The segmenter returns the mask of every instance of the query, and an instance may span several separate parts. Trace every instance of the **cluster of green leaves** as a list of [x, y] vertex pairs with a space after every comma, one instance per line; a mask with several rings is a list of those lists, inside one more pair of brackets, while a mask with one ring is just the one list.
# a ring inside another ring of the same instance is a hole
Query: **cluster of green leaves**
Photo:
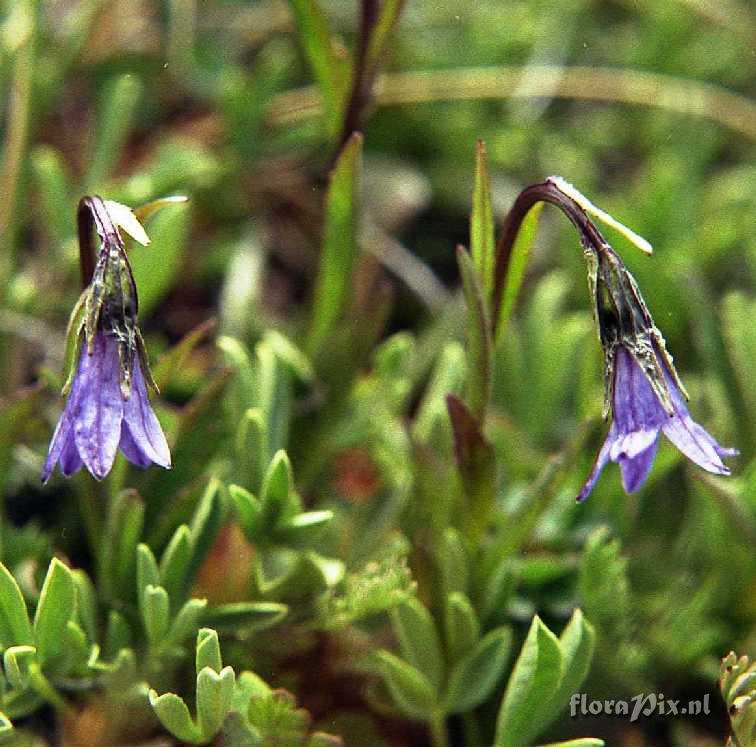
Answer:
[[[343, 2], [137, 4], [85, 0], [63, 10], [32, 0], [8, 1], [0, 36], [0, 82], [12, 100], [3, 131], [3, 197], [0, 203], [0, 478], [3, 494], [0, 599], [3, 735], [50, 737], [49, 706], [61, 731], [96, 713], [88, 744], [145, 740], [158, 732], [191, 743], [330, 745], [320, 725], [366, 744], [417, 744], [422, 727], [434, 743], [529, 745], [548, 739], [575, 746], [626, 738], [623, 725], [558, 720], [571, 694], [581, 688], [598, 697], [710, 692], [722, 652], [747, 646], [754, 624], [756, 505], [753, 294], [756, 266], [750, 100], [709, 87], [683, 88], [674, 76], [707, 80], [748, 96], [751, 12], [736, 2], [721, 13], [700, 2], [597, 9], [592, 5], [485, 0], [464, 7], [427, 0], [362, 2], [360, 22]], [[646, 487], [627, 498], [611, 466], [583, 507], [572, 500], [603, 436], [601, 358], [591, 320], [577, 238], [549, 211], [531, 210], [509, 258], [499, 306], [494, 305], [496, 225], [518, 187], [557, 171], [653, 242], [656, 256], [647, 260], [610, 235], [638, 280], [692, 395], [691, 412], [724, 443], [739, 446], [742, 455], [729, 482], [685, 469], [676, 451], [662, 447]], [[57, 415], [65, 320], [79, 293], [74, 214], [79, 197], [92, 192], [134, 206], [180, 191], [192, 200], [150, 217], [151, 246], [128, 248], [140, 296], [140, 316], [162, 395], [153, 401], [172, 448], [173, 470], [134, 471], [121, 458], [105, 482], [54, 480], [41, 498], [36, 484], [47, 440]], [[753, 741], [752, 665], [728, 659], [720, 681], [736, 745]], [[586, 65], [648, 70], [669, 75], [611, 88], [607, 95], [657, 108], [577, 101], [606, 93], [603, 77]], [[658, 724], [673, 745], [703, 740], [708, 726], [693, 719]], [[369, 87], [386, 57], [388, 72], [371, 107]], [[564, 59], [564, 86], [539, 63]], [[469, 229], [469, 250], [452, 244]], [[684, 103], [702, 101], [698, 119]]]

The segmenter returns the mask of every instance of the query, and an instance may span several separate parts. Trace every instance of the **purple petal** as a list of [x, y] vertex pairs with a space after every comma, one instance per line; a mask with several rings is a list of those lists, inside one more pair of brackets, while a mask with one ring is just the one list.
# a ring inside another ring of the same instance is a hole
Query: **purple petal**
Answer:
[[84, 464], [78, 452], [74, 438], [69, 438], [66, 442], [60, 457], [60, 468], [63, 475], [69, 477], [79, 471]]
[[629, 456], [634, 456], [647, 448], [653, 440], [660, 426], [668, 417], [659, 401], [642, 369], [625, 347], [620, 345], [616, 349], [613, 406], [613, 422], [616, 426], [619, 434], [623, 435], [647, 432], [644, 436], [633, 439], [624, 446], [619, 446], [615, 454], [625, 453]]
[[94, 350], [90, 356], [84, 349], [77, 377], [82, 388], [79, 410], [74, 427], [75, 442], [82, 460], [95, 479], [103, 479], [112, 467], [120, 439], [123, 410], [123, 401], [120, 389], [120, 366], [116, 340], [98, 331], [95, 339]]
[[57, 424], [53, 435], [51, 441], [47, 457], [43, 467], [41, 478], [43, 485], [47, 483], [55, 466], [59, 459], [64, 448], [71, 438], [72, 424], [68, 404], [66, 406]]
[[170, 452], [164, 434], [151, 406], [138, 359], [134, 363], [132, 387], [130, 396], [124, 405], [124, 432], [128, 431], [135, 449], [140, 453], [140, 461], [136, 461], [127, 456], [130, 460], [141, 466], [144, 459], [169, 469], [171, 465]]
[[134, 440], [130, 432], [125, 419], [122, 423], [121, 437], [119, 447], [122, 452], [129, 462], [139, 467], [144, 468], [152, 464], [152, 460], [141, 450]]
[[684, 416], [677, 413], [664, 424], [662, 428], [665, 435], [680, 451], [692, 461], [708, 471], [716, 474], [729, 475], [731, 470], [722, 462], [721, 456], [731, 456], [733, 450], [723, 449], [709, 433], [694, 421], [686, 412]]
[[623, 486], [626, 493], [630, 494], [636, 492], [643, 484], [647, 478], [651, 468], [657, 451], [658, 444], [658, 440], [656, 437], [651, 444], [645, 450], [630, 458], [622, 458], [619, 462], [621, 470]]
[[614, 428], [612, 427], [597, 456], [591, 471], [576, 500], [580, 502], [584, 501], [591, 492], [596, 483], [601, 472], [608, 461], [613, 438]]
[[662, 430], [670, 441], [684, 454], [692, 461], [708, 471], [718, 474], [729, 475], [731, 470], [722, 462], [722, 457], [730, 457], [739, 455], [738, 450], [721, 446], [706, 430], [691, 418], [684, 398], [669, 372], [665, 362], [661, 358], [662, 366], [669, 389], [674, 410], [674, 416], [666, 419], [662, 425]]

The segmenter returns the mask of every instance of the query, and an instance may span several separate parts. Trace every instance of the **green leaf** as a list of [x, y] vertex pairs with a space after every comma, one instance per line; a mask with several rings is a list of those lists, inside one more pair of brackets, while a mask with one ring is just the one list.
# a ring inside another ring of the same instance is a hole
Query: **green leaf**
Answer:
[[346, 51], [337, 47], [332, 37], [326, 16], [315, 0], [288, 0], [297, 26], [299, 39], [311, 68], [323, 98], [327, 124], [330, 135], [335, 136], [339, 131], [349, 83], [350, 63]]
[[198, 673], [196, 687], [197, 715], [198, 726], [205, 739], [209, 741], [220, 729], [226, 716], [231, 708], [234, 692], [235, 675], [231, 667], [227, 666], [218, 673], [209, 667], [205, 667]]
[[541, 621], [539, 617], [535, 616], [509, 680], [498, 714], [495, 742], [495, 747], [525, 747], [538, 735], [544, 726], [543, 715], [548, 709], [550, 700], [562, 680], [562, 655], [558, 640]]
[[389, 652], [384, 650], [377, 653], [377, 658], [381, 673], [388, 689], [397, 707], [407, 716], [422, 720], [430, 720], [436, 708], [436, 697], [433, 687], [424, 674], [409, 664]]
[[268, 468], [262, 488], [260, 500], [262, 507], [261, 523], [263, 528], [272, 529], [281, 517], [286, 513], [291, 503], [291, 496], [293, 489], [293, 479], [291, 466], [288, 456], [285, 451], [279, 450], [274, 456]]
[[303, 512], [296, 515], [279, 525], [276, 529], [276, 540], [290, 547], [300, 548], [312, 546], [318, 541], [325, 526], [331, 522], [334, 514], [329, 510]]
[[72, 618], [75, 612], [76, 598], [76, 589], [74, 579], [70, 570], [56, 558], [52, 558], [42, 589], [34, 620], [34, 636], [41, 665], [46, 666], [65, 656], [66, 652], [66, 643], [65, 632], [67, 624]]
[[134, 245], [128, 253], [139, 295], [139, 311], [142, 316], [149, 314], [179, 279], [182, 268], [182, 259], [189, 232], [189, 211], [185, 205], [177, 204], [174, 209], [157, 214], [150, 232], [151, 242], [149, 246]]
[[584, 618], [581, 611], [577, 608], [559, 639], [563, 665], [563, 676], [558, 688], [551, 698], [548, 708], [543, 715], [543, 721], [544, 727], [549, 725], [561, 712], [566, 706], [571, 696], [578, 691], [588, 673], [593, 654], [595, 642], [595, 630]]
[[486, 304], [490, 305], [494, 279], [495, 234], [490, 181], [485, 144], [482, 140], [478, 140], [476, 144], [475, 172], [470, 225], [470, 246], [472, 258], [478, 276], [481, 280], [482, 292]]
[[194, 598], [186, 601], [178, 612], [171, 625], [168, 637], [171, 642], [176, 645], [180, 645], [190, 636], [196, 633], [204, 614], [207, 604], [207, 600]]
[[169, 628], [170, 620], [169, 610], [170, 606], [167, 591], [162, 587], [149, 584], [144, 588], [143, 597], [142, 615], [147, 638], [151, 645], [158, 646], [163, 642]]
[[186, 571], [186, 581], [187, 587], [192, 583], [200, 567], [216, 538], [223, 520], [223, 506], [221, 496], [222, 485], [217, 479], [212, 478], [202, 496], [192, 519], [190, 527], [191, 535], [192, 555]]
[[259, 500], [247, 490], [240, 486], [232, 484], [228, 486], [228, 491], [240, 525], [245, 535], [250, 542], [255, 542], [258, 538], [258, 532], [261, 528], [260, 519], [262, 512], [262, 506]]
[[160, 356], [152, 367], [153, 378], [159, 389], [163, 390], [170, 384], [178, 372], [183, 371], [187, 360], [196, 347], [209, 337], [216, 327], [216, 321], [212, 318], [198, 325], [189, 332], [176, 344], [171, 347]]
[[180, 740], [192, 744], [199, 744], [203, 742], [203, 736], [193, 721], [185, 703], [176, 693], [166, 693], [160, 696], [153, 690], [149, 690], [149, 701], [162, 725], [172, 734]]
[[462, 519], [463, 527], [466, 537], [474, 547], [488, 526], [495, 505], [496, 491], [496, 458], [493, 448], [483, 435], [479, 424], [464, 404], [455, 395], [447, 395], [447, 404], [453, 432], [456, 461], [464, 489], [465, 503]]
[[447, 651], [450, 661], [455, 662], [470, 651], [480, 637], [480, 625], [475, 610], [466, 595], [460, 592], [454, 592], [446, 596], [445, 603], [445, 624]]
[[467, 593], [470, 572], [468, 555], [462, 538], [456, 529], [449, 527], [444, 532], [443, 539], [438, 551], [437, 561], [440, 567], [446, 595], [456, 592]]
[[96, 186], [101, 186], [104, 180], [110, 176], [120, 157], [122, 149], [128, 136], [137, 103], [142, 91], [141, 81], [133, 74], [125, 73], [106, 86], [101, 99], [102, 103], [97, 127], [94, 131], [96, 139], [86, 179], [87, 191], [92, 191]]
[[470, 256], [462, 246], [457, 246], [457, 260], [462, 281], [463, 291], [468, 310], [467, 331], [468, 375], [467, 400], [471, 411], [478, 423], [482, 423], [490, 399], [492, 368], [492, 343], [488, 304], [484, 295], [479, 275]]
[[283, 604], [272, 602], [236, 602], [213, 606], [203, 615], [203, 623], [221, 631], [238, 632], [243, 631], [247, 633], [272, 627], [282, 620], [288, 612], [288, 607]]
[[235, 439], [235, 450], [239, 472], [238, 477], [241, 483], [254, 491], [259, 491], [263, 481], [268, 459], [268, 440], [267, 425], [264, 413], [260, 408], [248, 408], [240, 420]]
[[93, 585], [89, 577], [83, 570], [77, 569], [72, 571], [76, 588], [77, 610], [79, 620], [88, 637], [89, 641], [93, 643], [98, 640], [97, 625], [97, 610], [96, 593]]
[[357, 242], [363, 136], [358, 133], [353, 133], [341, 152], [331, 174], [325, 208], [325, 228], [317, 280], [315, 286], [312, 319], [307, 349], [312, 357], [323, 352], [321, 349], [346, 305], [351, 287], [352, 270], [358, 250]]
[[19, 645], [32, 645], [34, 641], [34, 636], [23, 597], [18, 585], [10, 572], [4, 565], [0, 563], [0, 644], [3, 649]]
[[470, 652], [456, 664], [450, 677], [445, 700], [447, 713], [460, 713], [471, 710], [486, 700], [501, 676], [509, 656], [512, 638], [510, 629], [502, 627], [492, 630], [481, 639]]
[[174, 610], [183, 599], [187, 592], [187, 573], [192, 555], [191, 531], [187, 525], [181, 524], [176, 530], [162, 556], [159, 568], [160, 584], [166, 589]]
[[398, 640], [403, 658], [426, 677], [436, 692], [440, 688], [444, 674], [442, 650], [436, 626], [429, 612], [417, 598], [411, 597], [390, 611], [393, 630]]
[[121, 650], [129, 648], [132, 644], [132, 633], [128, 624], [122, 614], [114, 610], [110, 610], [107, 624], [105, 642], [105, 653], [108, 658], [115, 658]]
[[140, 543], [137, 547], [137, 571], [136, 575], [137, 593], [140, 609], [143, 609], [145, 592], [148, 585], [155, 586], [160, 586], [160, 574], [157, 562], [150, 548], [145, 543]]
[[516, 239], [512, 248], [511, 255], [506, 259], [508, 263], [502, 294], [498, 317], [496, 321], [495, 336], [497, 344], [511, 317], [523, 282], [528, 261], [536, 236], [539, 217], [544, 204], [538, 203], [529, 210], [523, 221]]
[[577, 739], [545, 744], [539, 747], [604, 747], [605, 744], [603, 740], [594, 738], [579, 738]]
[[210, 628], [203, 628], [198, 631], [197, 637], [195, 665], [197, 675], [203, 668], [208, 667], [217, 673], [221, 672], [222, 666], [222, 661], [217, 631]]

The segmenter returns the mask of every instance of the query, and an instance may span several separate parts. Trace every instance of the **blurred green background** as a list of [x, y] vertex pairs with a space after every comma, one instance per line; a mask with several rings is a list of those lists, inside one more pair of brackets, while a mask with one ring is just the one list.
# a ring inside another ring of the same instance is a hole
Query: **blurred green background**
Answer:
[[[560, 632], [577, 605], [596, 630], [595, 654], [582, 691], [599, 700], [660, 691], [669, 699], [712, 698], [709, 717], [555, 718], [541, 742], [589, 735], [621, 745], [721, 745], [731, 726], [717, 688], [720, 657], [756, 647], [756, 399], [752, 371], [756, 361], [756, 10], [744, 0], [455, 1], [357, 2], [236, 2], [232, 0], [5, 0], [0, 29], [0, 88], [3, 92], [0, 215], [0, 475], [3, 497], [2, 558], [33, 610], [51, 556], [87, 572], [94, 585], [93, 637], [104, 633], [114, 610], [132, 624], [138, 682], [193, 698], [192, 650], [163, 659], [139, 631], [134, 549], [143, 540], [159, 557], [178, 527], [189, 522], [198, 544], [184, 596], [207, 597], [226, 661], [294, 694], [315, 725], [353, 745], [491, 744], [507, 678], [534, 614]], [[480, 496], [457, 471], [445, 393], [475, 400], [476, 370], [468, 334], [474, 322], [462, 296], [454, 246], [468, 245], [477, 140], [485, 141], [497, 226], [521, 188], [557, 173], [654, 244], [650, 259], [607, 228], [606, 235], [634, 273], [691, 396], [690, 411], [721, 443], [741, 449], [731, 478], [713, 478], [663, 443], [646, 487], [631, 497], [622, 492], [617, 466], [610, 465], [585, 505], [573, 501], [604, 436], [602, 368], [578, 237], [557, 210], [544, 208], [512, 319], [491, 353], [491, 396], [480, 422], [488, 450]], [[95, 193], [133, 207], [170, 194], [187, 194], [188, 204], [168, 207], [145, 225], [153, 244], [129, 250], [140, 294], [140, 321], [162, 391], [155, 403], [173, 449], [175, 470], [136, 471], [121, 460], [103, 484], [82, 475], [40, 487], [39, 474], [60, 408], [65, 326], [80, 291], [74, 211], [81, 196]], [[376, 650], [397, 651], [397, 604], [416, 595], [443, 629], [449, 592], [468, 597], [483, 633], [508, 626], [512, 650], [481, 702], [434, 722], [398, 706]], [[18, 716], [15, 739], [77, 745], [136, 742], [167, 733], [150, 713], [144, 693], [128, 728], [113, 715], [124, 705], [95, 678], [67, 671], [51, 679], [71, 708], [40, 696]], [[291, 459], [295, 512], [332, 511], [315, 536], [276, 535], [245, 524], [243, 488], [259, 498], [268, 463], [281, 448]], [[217, 491], [217, 522], [203, 535], [197, 517], [211, 489]], [[364, 133], [337, 160], [352, 128]], [[236, 619], [229, 604], [251, 605]]]

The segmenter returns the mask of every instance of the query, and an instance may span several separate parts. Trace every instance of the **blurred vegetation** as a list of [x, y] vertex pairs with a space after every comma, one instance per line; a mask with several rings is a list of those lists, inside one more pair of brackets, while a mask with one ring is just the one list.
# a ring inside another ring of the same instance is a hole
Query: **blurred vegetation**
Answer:
[[[0, 733], [19, 744], [99, 745], [175, 738], [186, 743], [313, 745], [524, 745], [592, 736], [573, 745], [681, 745], [748, 744], [754, 733], [753, 666], [736, 656], [718, 664], [731, 649], [752, 656], [756, 642], [756, 399], [751, 375], [756, 359], [756, 88], [756, 13], [744, 0], [644, 2], [388, 0], [359, 2], [299, 0], [5, 0], [0, 25], [0, 86], [3, 92], [0, 217], [0, 473], [2, 484], [0, 647], [3, 651]], [[601, 354], [593, 328], [578, 237], [550, 207], [531, 220], [517, 256], [498, 336], [489, 334], [493, 233], [520, 188], [557, 173], [655, 245], [648, 259], [615, 234], [610, 238], [635, 275], [691, 395], [691, 411], [722, 443], [740, 448], [732, 479], [705, 475], [665, 443], [643, 490], [628, 498], [610, 466], [585, 505], [573, 502], [603, 436]], [[66, 321], [80, 291], [75, 215], [78, 199], [93, 192], [134, 207], [174, 193], [189, 195], [145, 223], [153, 243], [129, 248], [140, 297], [140, 319], [162, 394], [153, 400], [172, 447], [174, 469], [135, 470], [121, 458], [102, 484], [83, 474], [40, 487], [40, 470], [60, 407]], [[654, 692], [685, 702], [711, 695], [708, 717], [570, 718], [565, 706], [575, 690], [598, 700]]]

